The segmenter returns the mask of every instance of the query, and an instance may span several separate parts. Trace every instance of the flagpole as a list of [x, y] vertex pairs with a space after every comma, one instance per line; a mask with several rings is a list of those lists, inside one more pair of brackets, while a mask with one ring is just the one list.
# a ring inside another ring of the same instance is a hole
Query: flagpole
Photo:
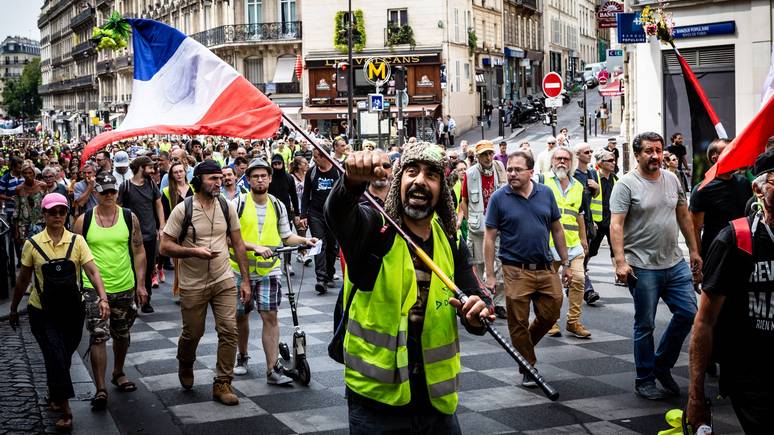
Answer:
[[[464, 304], [468, 298], [432, 259], [425, 251], [420, 248], [399, 224], [387, 213], [379, 202], [366, 190], [364, 194], [370, 206], [377, 210], [384, 218], [388, 224], [394, 228], [399, 236], [404, 239], [408, 246], [433, 272], [454, 295], [459, 300]], [[550, 400], [554, 401], [558, 399], [559, 394], [516, 349], [508, 343], [486, 318], [482, 317], [480, 321], [486, 329], [516, 362], [523, 370], [527, 371], [529, 375], [543, 391]], [[283, 112], [281, 117], [299, 133], [327, 160], [343, 175], [345, 170], [341, 162], [334, 158], [327, 152], [311, 137]]]

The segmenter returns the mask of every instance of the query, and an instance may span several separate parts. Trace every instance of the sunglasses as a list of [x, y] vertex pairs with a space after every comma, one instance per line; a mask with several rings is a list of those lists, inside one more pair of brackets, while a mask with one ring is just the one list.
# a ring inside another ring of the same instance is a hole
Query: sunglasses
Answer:
[[98, 192], [98, 195], [104, 196], [116, 194], [118, 193], [117, 190], [111, 189], [100, 192]]
[[603, 163], [612, 163], [616, 160], [612, 159], [606, 159], [601, 161]]

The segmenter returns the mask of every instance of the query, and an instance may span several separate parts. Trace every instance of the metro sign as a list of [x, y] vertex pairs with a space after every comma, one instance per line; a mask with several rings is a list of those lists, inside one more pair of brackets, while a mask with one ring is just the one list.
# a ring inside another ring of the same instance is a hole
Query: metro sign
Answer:
[[554, 98], [560, 95], [563, 88], [563, 81], [560, 75], [555, 72], [548, 72], [544, 77], [542, 83], [542, 88], [545, 95], [550, 98]]
[[376, 86], [380, 86], [387, 82], [391, 75], [391, 70], [390, 65], [384, 58], [373, 57], [366, 60], [363, 70], [366, 80], [370, 83]]

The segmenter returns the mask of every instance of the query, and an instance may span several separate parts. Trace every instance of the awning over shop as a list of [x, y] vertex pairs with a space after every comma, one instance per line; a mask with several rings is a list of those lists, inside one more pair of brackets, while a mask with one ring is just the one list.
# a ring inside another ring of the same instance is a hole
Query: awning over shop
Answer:
[[272, 83], [291, 83], [293, 80], [294, 71], [296, 59], [293, 57], [281, 57], [277, 59], [277, 63], [275, 72], [274, 77]]
[[[301, 111], [301, 118], [309, 120], [319, 120], [346, 119], [347, 107], [304, 107]], [[436, 103], [430, 103], [426, 105], [416, 104], [410, 104], [403, 108], [403, 116], [409, 118], [416, 118], [434, 115], [440, 105]], [[390, 114], [397, 114], [398, 110], [396, 106], [390, 106]]]
[[475, 77], [476, 83], [483, 84], [485, 83], [485, 79], [484, 74], [476, 74]]

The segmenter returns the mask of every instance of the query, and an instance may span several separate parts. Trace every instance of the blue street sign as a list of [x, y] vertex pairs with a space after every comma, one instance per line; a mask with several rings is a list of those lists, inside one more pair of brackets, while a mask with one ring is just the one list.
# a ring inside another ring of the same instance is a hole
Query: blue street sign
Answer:
[[724, 22], [712, 23], [687, 26], [675, 26], [673, 35], [675, 39], [684, 38], [711, 36], [735, 34], [735, 21], [728, 21]]
[[368, 94], [369, 101], [368, 108], [368, 112], [380, 112], [384, 110], [385, 103], [384, 98], [382, 94]]
[[622, 44], [631, 43], [644, 43], [648, 41], [642, 24], [640, 11], [634, 13], [621, 13], [617, 14], [618, 42]]

